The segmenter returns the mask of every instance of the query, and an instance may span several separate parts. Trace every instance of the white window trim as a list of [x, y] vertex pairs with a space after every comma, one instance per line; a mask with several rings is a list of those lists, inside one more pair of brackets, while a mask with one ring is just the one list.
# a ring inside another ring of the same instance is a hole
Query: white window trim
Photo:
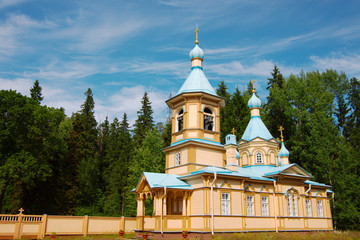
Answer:
[[[204, 118], [204, 124], [203, 128], [206, 130], [213, 131], [215, 131], [215, 123], [214, 110], [210, 107], [206, 106], [206, 107], [205, 106], [203, 110]], [[212, 122], [212, 128], [211, 130], [204, 128], [206, 127], [205, 124], [205, 118], [208, 117], [212, 120], [213, 124]], [[211, 110], [210, 111], [213, 113], [209, 114], [211, 113], [206, 113], [205, 110], [207, 108]]]
[[248, 196], [246, 197], [247, 207], [247, 216], [254, 216], [254, 196]]
[[269, 216], [269, 206], [268, 197], [266, 197], [262, 196], [261, 198], [262, 212], [262, 216]]
[[230, 215], [230, 193], [221, 193], [221, 207], [222, 215]]
[[312, 217], [311, 204], [311, 199], [306, 199], [306, 207], [307, 215], [308, 217]]
[[318, 217], [324, 217], [322, 200], [317, 200], [318, 213]]
[[259, 163], [263, 163], [263, 154], [261, 152], [257, 152], [256, 155], [256, 163], [258, 164]]
[[180, 166], [181, 162], [181, 155], [180, 151], [178, 151], [175, 156], [175, 166]]

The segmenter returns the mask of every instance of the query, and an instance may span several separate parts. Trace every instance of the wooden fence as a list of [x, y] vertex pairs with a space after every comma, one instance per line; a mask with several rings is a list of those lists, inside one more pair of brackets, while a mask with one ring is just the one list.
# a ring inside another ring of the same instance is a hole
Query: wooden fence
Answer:
[[127, 232], [132, 232], [136, 227], [136, 218], [114, 217], [103, 217], [81, 216], [63, 216], [41, 215], [24, 215], [22, 209], [19, 209], [20, 213], [16, 215], [0, 215], [0, 239], [16, 239], [25, 238], [42, 239], [46, 236], [55, 233], [58, 235], [83, 235], [81, 236], [100, 234], [118, 234], [120, 230]]

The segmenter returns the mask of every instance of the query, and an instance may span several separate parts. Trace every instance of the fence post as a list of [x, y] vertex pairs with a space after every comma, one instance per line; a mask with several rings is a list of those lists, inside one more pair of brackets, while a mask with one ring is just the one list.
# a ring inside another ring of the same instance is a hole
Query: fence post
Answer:
[[119, 232], [121, 230], [125, 232], [125, 218], [123, 215], [120, 220], [120, 225], [119, 228], [120, 226]]
[[83, 236], [87, 236], [88, 230], [88, 224], [89, 218], [86, 214], [84, 217], [83, 224]]
[[43, 239], [45, 237], [47, 224], [47, 218], [48, 220], [47, 214], [45, 214], [42, 216], [42, 220], [41, 225], [39, 229], [38, 239], [39, 237], [39, 239]]
[[18, 221], [15, 225], [15, 230], [14, 234], [13, 239], [19, 239], [21, 238], [21, 234], [22, 216], [23, 216], [22, 212], [24, 211], [23, 208], [20, 208], [19, 211], [20, 213], [18, 215]]

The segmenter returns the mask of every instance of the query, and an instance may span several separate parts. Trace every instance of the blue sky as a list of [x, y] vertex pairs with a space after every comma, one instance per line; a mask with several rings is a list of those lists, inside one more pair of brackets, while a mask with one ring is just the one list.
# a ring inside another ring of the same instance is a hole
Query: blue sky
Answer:
[[105, 116], [122, 118], [124, 111], [128, 114], [131, 124], [136, 118], [136, 112], [140, 107], [140, 101], [145, 90], [149, 93], [156, 121], [164, 121], [167, 113], [165, 101], [170, 94], [174, 95], [187, 77], [191, 66], [188, 53], [194, 46], [196, 23], [199, 27], [199, 46], [205, 51], [204, 71], [213, 87], [217, 87], [219, 81], [224, 80], [232, 93], [237, 85], [243, 91], [250, 80], [256, 80], [256, 87], [261, 99], [265, 101], [267, 80], [276, 63], [286, 78], [291, 73], [298, 74], [302, 71], [323, 70], [330, 68], [345, 72], [350, 77], [360, 77], [360, 1], [334, 1], [252, 0], [201, 1], [193, 0], [159, 0], [129, 1], [121, 0], [87, 1], [66, 0], [58, 1], [0, 0], [0, 88], [16, 90], [29, 96], [29, 90], [36, 78], [43, 88], [44, 104], [55, 107], [64, 107], [68, 116], [79, 110], [85, 98], [83, 93], [90, 87], [94, 94], [96, 118], [98, 122], [104, 121]]

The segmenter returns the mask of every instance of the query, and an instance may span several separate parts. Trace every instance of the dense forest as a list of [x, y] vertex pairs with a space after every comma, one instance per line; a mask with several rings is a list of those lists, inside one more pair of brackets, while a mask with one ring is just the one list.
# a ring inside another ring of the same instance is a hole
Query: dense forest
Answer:
[[[170, 144], [171, 125], [169, 119], [164, 123], [155, 123], [152, 114], [151, 102], [147, 93], [143, 96], [135, 124], [130, 127], [126, 113], [120, 119], [116, 118], [98, 123], [94, 116], [95, 102], [90, 88], [85, 93], [85, 100], [78, 111], [70, 117], [65, 115], [64, 110], [48, 107], [41, 103], [43, 99], [40, 83], [36, 80], [30, 91], [31, 98], [11, 90], [0, 90], [0, 213], [16, 213], [21, 206], [29, 214], [97, 215], [104, 216], [136, 216], [136, 199], [131, 191], [136, 185], [143, 171], [164, 172], [165, 156], [160, 150]], [[281, 124], [285, 129], [284, 136], [286, 145], [290, 152], [290, 162], [299, 164], [314, 176], [314, 180], [332, 185], [335, 195], [332, 205], [334, 224], [337, 229], [360, 229], [360, 101], [360, 82], [357, 78], [348, 79], [345, 73], [339, 73], [333, 70], [306, 72], [284, 78], [276, 65], [268, 80], [268, 96], [263, 105], [262, 118], [274, 137], [279, 137], [278, 129]], [[221, 111], [221, 128], [222, 140], [234, 127], [239, 140], [250, 118], [247, 102], [251, 95], [251, 84], [244, 92], [237, 88], [230, 93], [223, 80], [218, 86], [217, 93], [226, 99], [226, 106]]]

